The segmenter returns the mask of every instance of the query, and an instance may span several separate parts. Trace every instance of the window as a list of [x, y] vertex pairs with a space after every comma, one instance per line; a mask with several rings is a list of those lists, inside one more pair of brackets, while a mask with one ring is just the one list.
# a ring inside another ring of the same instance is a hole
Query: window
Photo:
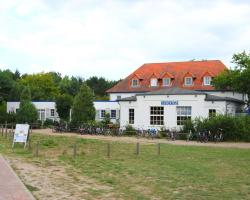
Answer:
[[205, 76], [203, 79], [203, 84], [206, 85], [211, 85], [211, 77], [209, 76]]
[[171, 80], [170, 82], [170, 78], [164, 78], [163, 81], [163, 86], [170, 86]]
[[129, 124], [134, 124], [134, 109], [129, 109]]
[[150, 85], [153, 87], [156, 87], [158, 84], [158, 82], [156, 78], [152, 78], [150, 81]]
[[117, 97], [117, 100], [120, 100], [121, 98], [121, 96], [119, 94]]
[[131, 86], [134, 87], [138, 87], [139, 86], [139, 82], [138, 79], [132, 79]]
[[185, 121], [190, 120], [191, 120], [191, 106], [178, 106], [176, 107], [177, 113], [177, 125], [184, 125]]
[[160, 107], [154, 106], [156, 107], [150, 107], [150, 124], [153, 125], [164, 125], [164, 107]]
[[193, 85], [193, 78], [191, 77], [185, 77], [185, 85], [187, 86], [189, 86]]
[[49, 110], [51, 111], [51, 116], [55, 116], [55, 110], [53, 109]]
[[215, 117], [216, 115], [216, 109], [209, 109], [209, 118]]
[[19, 109], [18, 107], [16, 110], [16, 114], [19, 110]]
[[116, 118], [116, 110], [111, 110], [111, 118], [114, 119]]
[[105, 110], [101, 110], [100, 113], [100, 118], [105, 118], [106, 111]]

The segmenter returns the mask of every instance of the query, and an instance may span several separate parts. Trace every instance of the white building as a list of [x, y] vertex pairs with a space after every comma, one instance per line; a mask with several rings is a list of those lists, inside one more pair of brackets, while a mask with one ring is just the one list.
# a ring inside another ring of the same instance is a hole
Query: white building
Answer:
[[245, 96], [238, 93], [228, 92], [225, 93], [216, 91], [217, 92], [208, 92], [188, 90], [177, 88], [166, 88], [160, 90], [136, 95], [131, 97], [124, 98], [119, 101], [120, 105], [120, 125], [123, 129], [126, 125], [131, 125], [135, 128], [145, 129], [152, 128], [160, 129], [162, 127], [169, 129], [174, 128], [179, 130], [187, 119], [194, 119], [198, 117], [205, 117], [203, 118], [211, 117], [217, 114], [224, 114], [235, 115], [236, 112], [244, 108], [245, 101]]
[[[59, 117], [57, 112], [56, 109], [55, 102], [53, 101], [32, 101], [32, 102], [36, 108], [38, 112], [38, 119], [42, 121], [45, 121], [46, 119], [50, 119], [54, 121], [59, 121]], [[8, 102], [7, 103], [7, 112], [12, 112], [16, 113], [17, 111], [20, 107], [20, 102], [18, 101], [10, 101]]]
[[98, 101], [94, 101], [94, 106], [96, 110], [96, 115], [95, 120], [98, 121], [102, 121], [105, 117], [106, 114], [109, 113], [111, 122], [113, 123], [117, 123], [119, 122], [120, 110], [120, 106], [118, 102], [119, 101], [105, 101], [102, 100]]
[[197, 117], [207, 118], [217, 114], [227, 114], [234, 115], [238, 112], [244, 110], [245, 102], [248, 100], [246, 95], [228, 90], [224, 91], [215, 90], [211, 83], [214, 77], [228, 68], [219, 60], [206, 60], [204, 61], [172, 62], [164, 63], [153, 63], [145, 64], [140, 67], [134, 72], [107, 91], [111, 101], [118, 100], [120, 107], [120, 126], [123, 128], [129, 124], [136, 128], [147, 129], [153, 127], [158, 128], [162, 127], [179, 129], [187, 119], [194, 119]]

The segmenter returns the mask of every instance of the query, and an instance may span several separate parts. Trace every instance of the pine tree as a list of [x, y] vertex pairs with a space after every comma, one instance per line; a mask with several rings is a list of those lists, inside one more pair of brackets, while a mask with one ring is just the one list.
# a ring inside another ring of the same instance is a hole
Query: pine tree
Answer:
[[20, 123], [33, 123], [37, 121], [38, 115], [37, 111], [34, 105], [31, 101], [31, 97], [30, 90], [28, 87], [25, 87], [22, 92], [21, 95], [20, 107], [17, 113], [17, 121]]
[[93, 95], [93, 91], [85, 84], [83, 84], [80, 89], [79, 93], [75, 96], [73, 103], [72, 112], [72, 123], [76, 125], [80, 125], [87, 122], [92, 121], [95, 119], [95, 110], [93, 102], [94, 97]]

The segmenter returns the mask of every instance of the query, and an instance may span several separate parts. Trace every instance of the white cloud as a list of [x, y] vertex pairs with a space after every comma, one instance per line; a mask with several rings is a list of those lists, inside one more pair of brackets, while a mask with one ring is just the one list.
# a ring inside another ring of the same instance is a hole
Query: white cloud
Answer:
[[250, 42], [249, 38], [250, 30], [250, 4], [246, 1], [228, 1], [224, 0], [214, 1], [190, 1], [185, 0], [179, 1], [156, 1], [152, 0], [138, 1], [113, 1], [109, 0], [103, 1], [77, 0], [62, 2], [51, 0], [21, 0], [0, 2], [0, 52], [0, 62], [14, 69], [18, 67], [21, 72], [58, 71], [64, 74], [80, 75], [87, 78], [92, 75], [103, 76], [110, 79], [123, 78], [145, 62], [154, 62], [190, 60], [194, 58], [201, 59], [220, 59], [229, 65], [232, 54], [244, 50], [249, 50]]

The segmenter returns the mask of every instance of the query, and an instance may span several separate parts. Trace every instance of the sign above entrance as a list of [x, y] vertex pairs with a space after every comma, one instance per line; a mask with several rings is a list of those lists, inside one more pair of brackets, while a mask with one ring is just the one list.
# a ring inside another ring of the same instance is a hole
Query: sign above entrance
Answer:
[[161, 101], [161, 105], [178, 105], [178, 101], [176, 100], [170, 100], [166, 101]]

